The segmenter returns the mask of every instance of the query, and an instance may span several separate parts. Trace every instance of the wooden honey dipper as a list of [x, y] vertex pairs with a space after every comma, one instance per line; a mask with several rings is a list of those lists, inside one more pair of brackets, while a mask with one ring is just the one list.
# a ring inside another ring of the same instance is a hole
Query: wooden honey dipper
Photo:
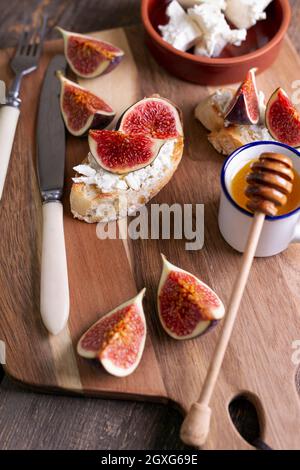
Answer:
[[279, 208], [286, 204], [288, 196], [292, 190], [294, 175], [292, 161], [284, 155], [276, 153], [263, 153], [251, 166], [251, 171], [247, 177], [248, 185], [245, 192], [248, 199], [247, 208], [255, 213], [243, 256], [241, 269], [233, 288], [222, 330], [199, 397], [198, 401], [192, 405], [182, 425], [180, 435], [183, 442], [194, 447], [199, 448], [205, 444], [209, 432], [211, 415], [211, 410], [209, 406], [231, 335], [252, 264], [266, 215], [275, 216]]

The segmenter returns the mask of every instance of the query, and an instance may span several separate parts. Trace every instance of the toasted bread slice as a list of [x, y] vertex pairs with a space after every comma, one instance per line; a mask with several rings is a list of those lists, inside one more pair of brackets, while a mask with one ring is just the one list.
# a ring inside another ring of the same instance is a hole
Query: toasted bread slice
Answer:
[[224, 155], [229, 155], [238, 148], [246, 144], [260, 140], [271, 140], [271, 137], [268, 132], [267, 129], [262, 126], [255, 126], [235, 125], [231, 125], [211, 132], [208, 136], [208, 140], [214, 147], [218, 152]]
[[206, 129], [210, 131], [214, 131], [224, 127], [224, 114], [227, 107], [231, 101], [234, 95], [234, 90], [230, 89], [218, 89], [216, 92], [204, 99], [199, 103], [195, 109], [195, 116], [202, 124]]
[[96, 185], [92, 185], [81, 182], [77, 182], [73, 183], [70, 196], [71, 210], [75, 218], [82, 220], [88, 223], [105, 222], [116, 220], [119, 218], [134, 214], [139, 209], [143, 206], [152, 198], [170, 181], [180, 162], [183, 152], [183, 137], [179, 136], [175, 141], [169, 164], [163, 167], [158, 176], [142, 182], [138, 190], [130, 187], [126, 190], [115, 190], [111, 192], [102, 192]]

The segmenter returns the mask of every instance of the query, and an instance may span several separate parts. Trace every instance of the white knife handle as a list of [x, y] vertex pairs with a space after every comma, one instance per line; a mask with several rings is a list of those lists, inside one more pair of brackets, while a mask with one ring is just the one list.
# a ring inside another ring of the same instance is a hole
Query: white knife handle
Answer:
[[69, 294], [68, 275], [64, 233], [63, 222], [63, 207], [60, 201], [53, 201], [43, 204], [43, 234], [42, 249], [41, 272], [41, 291], [40, 306], [42, 319], [44, 324], [49, 332], [55, 335], [59, 333], [66, 325], [69, 314]]
[[4, 186], [9, 163], [12, 148], [16, 129], [20, 113], [20, 109], [16, 107], [4, 105], [0, 107], [0, 199], [1, 201]]

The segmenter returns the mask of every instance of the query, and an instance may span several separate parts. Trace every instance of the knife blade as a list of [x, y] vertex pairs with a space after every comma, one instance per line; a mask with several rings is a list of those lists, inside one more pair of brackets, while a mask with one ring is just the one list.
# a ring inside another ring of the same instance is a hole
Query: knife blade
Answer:
[[58, 70], [65, 71], [66, 63], [64, 56], [58, 55], [53, 58], [48, 66], [42, 87], [39, 104], [37, 127], [37, 167], [39, 183], [43, 205], [43, 220], [40, 301], [40, 311], [43, 322], [48, 331], [53, 334], [58, 334], [66, 325], [69, 314], [69, 286], [63, 222], [63, 208], [61, 200], [63, 194], [65, 163], [65, 129], [60, 110], [59, 98], [60, 84], [56, 74]]

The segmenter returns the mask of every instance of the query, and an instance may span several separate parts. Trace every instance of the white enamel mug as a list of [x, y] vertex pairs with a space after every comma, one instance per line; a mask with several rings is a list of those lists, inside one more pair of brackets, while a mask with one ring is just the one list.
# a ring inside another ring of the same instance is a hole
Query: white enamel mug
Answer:
[[[253, 215], [249, 212], [238, 205], [233, 199], [231, 193], [231, 183], [234, 176], [246, 163], [258, 157], [265, 152], [272, 152], [281, 153], [291, 158], [296, 171], [300, 174], [300, 152], [293, 148], [279, 142], [265, 141], [258, 141], [239, 148], [228, 157], [223, 166], [221, 173], [221, 195], [218, 220], [219, 224], [219, 228], [223, 237], [229, 245], [238, 251], [243, 252], [246, 244]], [[255, 256], [260, 257], [265, 257], [275, 255], [286, 249], [290, 243], [300, 242], [300, 206], [299, 208], [284, 215], [273, 217], [266, 217]]]

